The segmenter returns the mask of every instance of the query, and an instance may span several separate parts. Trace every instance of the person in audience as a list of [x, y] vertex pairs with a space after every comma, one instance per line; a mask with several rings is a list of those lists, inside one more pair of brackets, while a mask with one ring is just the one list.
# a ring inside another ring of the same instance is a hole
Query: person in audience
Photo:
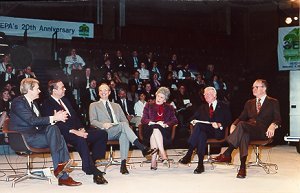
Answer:
[[162, 75], [161, 71], [158, 66], [158, 62], [157, 61], [153, 61], [151, 64], [152, 67], [150, 69], [150, 75], [152, 78], [154, 73], [155, 74], [156, 72], [157, 76], [157, 78], [160, 82], [162, 79]]
[[128, 64], [129, 70], [137, 70], [139, 67], [140, 62], [141, 62], [139, 57], [138, 52], [137, 50], [133, 50], [130, 57], [128, 59]]
[[189, 64], [187, 63], [184, 64], [182, 69], [178, 71], [178, 78], [180, 81], [180, 82], [184, 84], [186, 88], [189, 92], [193, 89], [193, 83], [196, 77], [195, 76], [190, 70], [189, 68]]
[[36, 76], [34, 72], [32, 70], [31, 65], [27, 66], [23, 71], [23, 74], [19, 76], [17, 76], [18, 82], [19, 83], [20, 83], [22, 79], [27, 78], [36, 78]]
[[146, 96], [142, 91], [139, 95], [139, 99], [134, 105], [134, 109], [135, 115], [137, 120], [136, 125], [140, 125], [141, 123], [141, 119], [143, 115], [143, 111], [146, 104]]
[[237, 119], [231, 124], [230, 131], [231, 134], [226, 139], [229, 145], [225, 152], [216, 157], [214, 160], [218, 162], [231, 162], [231, 155], [234, 149], [239, 148], [240, 156], [240, 160], [241, 164], [236, 177], [239, 178], [246, 178], [246, 163], [248, 152], [248, 147], [250, 140], [262, 140], [270, 138], [274, 136], [275, 131], [281, 123], [280, 109], [278, 100], [267, 95], [268, 84], [266, 80], [262, 79], [258, 79], [254, 81], [252, 88], [252, 93], [255, 98], [251, 99], [246, 102], [243, 110]]
[[8, 115], [9, 115], [10, 109], [11, 97], [9, 93], [9, 90], [5, 89], [2, 89], [0, 93], [0, 113], [4, 112], [4, 110], [7, 114]]
[[[206, 147], [206, 143], [208, 138], [213, 138], [220, 139], [224, 138], [225, 134], [225, 130], [229, 125], [231, 121], [231, 114], [228, 105], [225, 104], [217, 99], [217, 90], [213, 87], [206, 87], [204, 90], [204, 96], [206, 103], [202, 104], [194, 114], [191, 118], [193, 126], [194, 126], [192, 133], [188, 141], [189, 147], [188, 151], [184, 157], [179, 160], [179, 163], [186, 164], [190, 163], [193, 152], [195, 148], [197, 149], [198, 161], [198, 167], [194, 170], [194, 174], [199, 174], [204, 172], [204, 168], [203, 161], [205, 153]], [[197, 123], [197, 121], [208, 121], [210, 124], [202, 123]]]
[[50, 149], [52, 160], [53, 162], [54, 174], [58, 179], [58, 185], [74, 186], [78, 186], [82, 184], [81, 182], [74, 181], [68, 174], [67, 172], [74, 161], [70, 158], [67, 146], [65, 141], [63, 137], [60, 132], [60, 129], [53, 123], [58, 122], [64, 122], [68, 120], [67, 112], [61, 110], [52, 112], [51, 116], [40, 116], [40, 113], [34, 100], [39, 98], [40, 91], [39, 88], [39, 81], [35, 79], [31, 78], [26, 78], [21, 81], [20, 86], [20, 91], [22, 95], [13, 99], [11, 106], [10, 118], [9, 125], [10, 130], [17, 131], [23, 134], [28, 145], [34, 148], [44, 148], [49, 147]]
[[117, 85], [114, 80], [111, 80], [109, 86], [110, 86], [111, 94], [109, 96], [109, 101], [117, 103], [117, 102], [119, 99], [118, 90]]
[[116, 71], [119, 72], [124, 71], [129, 72], [129, 70], [126, 63], [125, 58], [124, 60], [122, 52], [121, 50], [117, 50], [116, 53], [116, 54], [113, 60], [114, 66], [116, 67]]
[[13, 99], [18, 96], [20, 95], [20, 93], [19, 88], [18, 90], [16, 86], [11, 84], [12, 83], [6, 83], [3, 88], [9, 91], [9, 96], [10, 94], [11, 99]]
[[110, 88], [107, 84], [103, 83], [99, 87], [99, 91], [100, 101], [96, 102], [90, 104], [89, 112], [90, 124], [95, 127], [103, 130], [108, 133], [108, 140], [119, 140], [120, 146], [121, 162], [120, 173], [125, 174], [129, 174], [129, 172], [126, 165], [126, 161], [128, 157], [129, 146], [129, 142], [133, 144], [142, 151], [143, 156], [151, 155], [157, 151], [156, 149], [150, 149], [139, 142], [138, 138], [129, 126], [128, 121], [122, 109], [119, 104], [109, 101], [108, 98], [111, 92]]
[[157, 78], [159, 77], [157, 73], [153, 73], [151, 78], [150, 81], [151, 86], [154, 92], [156, 92], [158, 88], [162, 86], [162, 84], [160, 80]]
[[95, 79], [91, 79], [90, 81], [89, 88], [87, 88], [82, 92], [81, 97], [81, 103], [85, 113], [87, 114], [87, 118], [88, 116], [89, 107], [90, 103], [95, 102], [99, 100], [98, 90], [97, 85], [97, 81]]
[[114, 66], [112, 65], [114, 64], [112, 64], [110, 59], [106, 59], [104, 62], [104, 65], [101, 66], [100, 69], [105, 76], [108, 72], [111, 74], [112, 77], [112, 74], [115, 70]]
[[139, 79], [143, 80], [141, 81], [144, 82], [149, 81], [150, 77], [150, 74], [148, 69], [147, 68], [145, 63], [143, 62], [140, 63], [140, 68], [136, 70], [138, 71], [140, 76]]
[[127, 92], [127, 98], [128, 100], [134, 102], [132, 103], [136, 103], [137, 102], [139, 98], [137, 90], [136, 84], [130, 84], [129, 86], [128, 84], [129, 90]]
[[167, 73], [170, 72], [171, 72], [172, 76], [173, 79], [176, 80], [178, 79], [178, 75], [177, 71], [176, 71], [171, 63], [170, 62], [167, 66], [166, 73], [165, 72], [166, 75], [165, 76], [167, 77]]
[[[148, 144], [150, 143], [151, 148], [155, 148], [159, 150], [159, 153], [162, 159], [164, 164], [168, 164], [168, 158], [164, 146], [171, 144], [171, 130], [173, 125], [177, 124], [177, 119], [175, 115], [175, 112], [172, 106], [166, 103], [170, 94], [169, 89], [165, 87], [161, 87], [157, 90], [156, 95], [154, 102], [149, 102], [145, 105], [141, 122], [143, 125], [143, 135], [145, 143]], [[153, 153], [151, 160], [151, 170], [157, 170], [157, 153]]]
[[155, 92], [153, 90], [150, 82], [147, 82], [143, 84], [145, 85], [144, 88], [143, 92], [145, 93], [146, 97], [146, 101], [149, 102], [150, 100], [154, 100], [155, 98]]
[[127, 93], [125, 89], [121, 88], [120, 88], [118, 93], [119, 97], [119, 101], [116, 102], [121, 106], [121, 107], [126, 117], [131, 125], [135, 127], [139, 127], [138, 126], [137, 122], [138, 120], [135, 115], [134, 108], [134, 102], [127, 99]]
[[7, 72], [6, 71], [6, 67], [9, 63], [10, 65], [11, 59], [10, 54], [4, 54], [2, 58], [2, 61], [0, 65], [0, 74]]
[[142, 91], [142, 79], [141, 81], [139, 71], [135, 70], [134, 70], [132, 74], [132, 78], [130, 80], [129, 78], [128, 85], [129, 87], [134, 84], [135, 86], [136, 84], [137, 91], [140, 92]]
[[65, 57], [66, 73], [67, 75], [71, 75], [73, 72], [71, 71], [74, 71], [74, 75], [71, 76], [73, 76], [77, 74], [77, 72], [82, 70], [85, 65], [85, 63], [81, 56], [77, 55], [75, 47], [74, 49], [73, 47], [70, 51], [69, 55]]
[[12, 85], [16, 86], [17, 84], [17, 78], [13, 73], [13, 67], [9, 64], [7, 64], [6, 67], [6, 71], [0, 75], [0, 88], [3, 88], [5, 84], [10, 83]]
[[[68, 113], [68, 119], [63, 122], [56, 122], [55, 124], [60, 130], [66, 142], [74, 146], [76, 150], [79, 154], [82, 160], [82, 170], [88, 175], [93, 175], [93, 181], [97, 184], [106, 184], [108, 183], [103, 176], [103, 172], [97, 169], [95, 165], [96, 161], [104, 158], [105, 156], [107, 137], [107, 133], [102, 130], [98, 130], [91, 128], [86, 128], [81, 124], [80, 119], [69, 101], [65, 96], [65, 86], [61, 80], [50, 80], [48, 83], [48, 90], [50, 97], [44, 100], [41, 107], [41, 111], [43, 116], [47, 116], [51, 115], [54, 111], [64, 111]], [[91, 146], [91, 150], [90, 152], [89, 146]]]

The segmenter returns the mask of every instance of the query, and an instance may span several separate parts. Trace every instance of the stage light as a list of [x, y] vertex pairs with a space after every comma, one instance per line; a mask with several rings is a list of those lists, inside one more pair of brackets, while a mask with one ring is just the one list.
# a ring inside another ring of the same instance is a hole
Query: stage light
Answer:
[[291, 24], [292, 22], [292, 18], [291, 17], [287, 17], [285, 20], [286, 25], [287, 24]]

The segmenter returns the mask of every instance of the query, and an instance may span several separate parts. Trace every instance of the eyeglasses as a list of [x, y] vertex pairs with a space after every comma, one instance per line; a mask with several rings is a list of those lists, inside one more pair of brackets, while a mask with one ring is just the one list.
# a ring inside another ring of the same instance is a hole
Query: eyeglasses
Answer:
[[260, 87], [265, 87], [263, 86], [252, 86], [252, 89], [256, 88], [257, 89]]

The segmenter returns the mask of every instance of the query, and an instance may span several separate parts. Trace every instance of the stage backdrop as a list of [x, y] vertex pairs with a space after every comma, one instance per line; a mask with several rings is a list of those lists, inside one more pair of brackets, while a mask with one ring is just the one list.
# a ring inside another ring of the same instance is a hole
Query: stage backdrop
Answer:
[[300, 51], [299, 44], [300, 36], [299, 31], [300, 27], [298, 26], [294, 26], [296, 27], [285, 27], [279, 28], [278, 35], [278, 50], [277, 48], [278, 54], [278, 60], [279, 70], [299, 70], [300, 68]]
[[27, 28], [27, 33], [28, 37], [52, 38], [52, 34], [56, 31], [58, 32], [58, 39], [72, 39], [72, 37], [76, 37], [93, 38], [94, 36], [94, 24], [90, 23], [80, 22], [72, 22], [52, 20], [46, 20], [32, 19], [20, 18], [0, 16], [0, 31], [4, 32], [7, 35], [18, 36], [22, 36]]

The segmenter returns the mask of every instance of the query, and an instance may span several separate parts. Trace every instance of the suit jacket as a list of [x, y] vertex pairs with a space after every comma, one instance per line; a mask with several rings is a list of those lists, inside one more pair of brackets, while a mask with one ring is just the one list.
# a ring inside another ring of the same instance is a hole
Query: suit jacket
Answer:
[[236, 125], [241, 121], [247, 121], [256, 123], [257, 126], [263, 129], [267, 129], [271, 123], [275, 123], [276, 125], [280, 125], [281, 123], [281, 119], [279, 103], [277, 99], [267, 96], [266, 97], [262, 105], [259, 113], [257, 115], [256, 106], [256, 100], [255, 98], [247, 101], [245, 104], [244, 108], [239, 117], [235, 120], [233, 124]]
[[[9, 126], [10, 130], [14, 130], [20, 132], [24, 135], [26, 139], [30, 139], [31, 135], [39, 132], [45, 128], [45, 126], [50, 125], [50, 120], [49, 116], [43, 117], [37, 116], [32, 109], [30, 105], [24, 96], [24, 94], [13, 99], [11, 106], [10, 117]], [[35, 104], [35, 105], [38, 109], [38, 105]], [[53, 110], [51, 115], [52, 116], [53, 114]]]
[[[145, 105], [144, 109], [143, 114], [141, 121], [142, 124], [147, 124], [151, 121], [153, 121], [156, 119], [157, 115], [157, 109], [155, 103], [151, 102], [150, 104], [149, 102]], [[166, 103], [163, 104], [164, 110], [163, 119], [164, 123], [168, 125], [170, 129], [173, 125], [177, 124], [178, 121], [175, 115], [175, 112], [174, 107]]]
[[13, 74], [11, 74], [11, 76], [10, 80], [6, 81], [5, 80], [6, 73], [2, 73], [0, 76], [0, 84], [1, 88], [4, 87], [5, 84], [8, 83], [9, 83], [16, 86], [18, 85], [17, 77]]
[[125, 99], [126, 101], [128, 114], [127, 114], [125, 109], [123, 108], [121, 99], [120, 98], [117, 102], [121, 107], [125, 115], [135, 115], [134, 110], [134, 104], [133, 102], [128, 100], [129, 99]]
[[217, 133], [216, 131], [216, 138], [223, 138], [225, 133], [224, 134], [225, 128], [227, 128], [231, 122], [231, 113], [229, 108], [227, 104], [218, 100], [217, 103], [216, 107], [214, 111], [213, 116], [214, 117], [210, 118], [209, 113], [209, 104], [207, 103], [203, 104], [199, 107], [191, 118], [190, 121], [194, 119], [203, 121], [207, 121], [221, 123], [223, 130], [218, 130], [222, 132]]
[[[90, 104], [89, 113], [90, 124], [98, 128], [103, 128], [103, 124], [106, 123], [110, 123], [111, 121], [110, 117], [106, 109], [106, 108], [102, 102], [103, 101], [98, 101]], [[116, 120], [118, 122], [127, 122], [128, 124], [128, 121], [122, 109], [119, 104], [112, 102], [110, 102], [110, 103], [115, 114]]]
[[[80, 119], [77, 114], [75, 110], [73, 108], [71, 104], [66, 97], [64, 97], [61, 99], [70, 112], [71, 116], [68, 116], [68, 120], [67, 118], [66, 122], [57, 122], [54, 124], [58, 126], [60, 130], [62, 135], [66, 136], [69, 135], [69, 130], [83, 128], [83, 126], [80, 121]], [[58, 111], [60, 110], [64, 110], [62, 106], [51, 97], [49, 97], [43, 101], [41, 108], [41, 112], [43, 116], [47, 116], [53, 114], [54, 110]]]
[[95, 101], [94, 101], [91, 99], [91, 95], [90, 88], [85, 89], [82, 93], [82, 96], [80, 98], [82, 103], [84, 107], [84, 108], [88, 110], [90, 103], [91, 103], [99, 100], [98, 89], [96, 86], [95, 91], [96, 94]]

